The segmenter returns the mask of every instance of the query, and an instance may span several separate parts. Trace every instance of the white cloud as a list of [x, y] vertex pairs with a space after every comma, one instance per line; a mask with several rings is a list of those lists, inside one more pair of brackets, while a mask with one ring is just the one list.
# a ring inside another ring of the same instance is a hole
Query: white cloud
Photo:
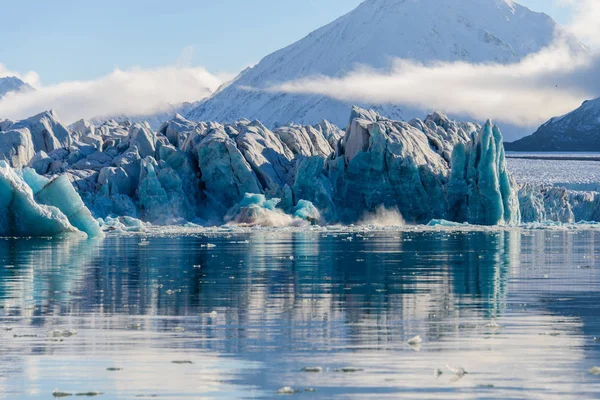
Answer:
[[[39, 87], [35, 92], [23, 93], [10, 93], [0, 101], [0, 118], [21, 119], [49, 109], [55, 109], [64, 122], [70, 123], [81, 118], [101, 117], [124, 114], [131, 115], [148, 115], [165, 109], [170, 105], [188, 101], [197, 101], [211, 94], [222, 83], [219, 78], [202, 68], [168, 66], [159, 68], [149, 69], [134, 68], [127, 70], [116, 70], [110, 74], [95, 80], [83, 81], [74, 81]], [[0, 68], [0, 75], [4, 74]]]
[[390, 71], [385, 73], [361, 68], [340, 78], [314, 77], [281, 84], [269, 90], [293, 93], [319, 94], [343, 100], [365, 102], [375, 104], [389, 103], [402, 104], [431, 111], [438, 110], [453, 114], [467, 115], [480, 120], [490, 118], [522, 126], [532, 126], [577, 107], [583, 100], [600, 91], [599, 83], [586, 80], [593, 75], [598, 66], [594, 58], [573, 56], [565, 47], [556, 47], [528, 57], [520, 63], [511, 65], [454, 63], [440, 63], [429, 65], [403, 60], [396, 60]]
[[581, 0], [573, 2], [577, 14], [567, 30], [585, 39], [592, 49], [589, 54], [572, 53], [571, 47], [559, 37], [552, 46], [517, 63], [509, 65], [494, 64], [442, 63], [424, 65], [413, 61], [395, 60], [390, 70], [385, 72], [359, 68], [340, 78], [317, 76], [276, 85], [267, 90], [292, 93], [324, 95], [341, 100], [381, 104], [396, 103], [432, 111], [437, 109], [451, 114], [466, 115], [481, 120], [489, 118], [525, 127], [539, 124], [555, 116], [563, 114], [579, 106], [583, 100], [598, 97], [600, 93], [600, 55], [596, 50], [600, 45], [600, 0]]

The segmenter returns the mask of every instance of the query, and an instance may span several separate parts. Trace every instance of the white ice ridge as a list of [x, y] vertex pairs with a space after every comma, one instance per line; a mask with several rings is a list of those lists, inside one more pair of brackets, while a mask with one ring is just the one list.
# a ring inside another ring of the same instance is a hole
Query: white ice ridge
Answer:
[[[488, 225], [517, 225], [520, 221], [517, 187], [507, 172], [500, 131], [489, 122], [483, 127], [476, 124], [455, 122], [438, 113], [409, 123], [390, 120], [374, 112], [354, 107], [345, 132], [325, 121], [315, 126], [290, 125], [272, 130], [257, 121], [242, 120], [232, 124], [208, 122], [195, 123], [178, 116], [154, 132], [147, 124], [108, 122], [99, 127], [82, 120], [66, 128], [52, 111], [15, 123], [8, 121], [0, 123], [0, 138], [13, 136], [17, 125], [23, 139], [0, 148], [0, 156], [15, 168], [31, 167], [21, 172], [37, 203], [58, 207], [73, 227], [94, 236], [99, 225], [89, 217], [88, 207], [105, 229], [139, 229], [138, 219], [158, 225], [180, 225], [190, 222], [204, 226], [228, 224], [281, 226], [309, 224], [358, 223], [374, 215], [395, 215], [394, 220], [414, 224], [426, 224], [432, 220]], [[22, 142], [32, 151], [22, 153]], [[48, 182], [40, 174], [54, 179]], [[45, 140], [34, 145], [40, 136]]]

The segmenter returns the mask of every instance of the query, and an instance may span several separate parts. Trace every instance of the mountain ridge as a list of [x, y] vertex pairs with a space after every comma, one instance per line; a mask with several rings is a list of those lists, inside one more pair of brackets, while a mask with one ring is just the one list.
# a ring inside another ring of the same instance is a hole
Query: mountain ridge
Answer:
[[4, 98], [7, 94], [12, 92], [31, 91], [35, 90], [34, 88], [22, 80], [15, 76], [8, 76], [6, 77], [0, 77], [0, 100]]
[[[440, 61], [492, 62], [505, 63], [517, 62], [524, 57], [551, 44], [560, 28], [547, 14], [536, 13], [517, 3], [505, 0], [464, 0], [460, 2], [450, 2], [443, 0], [367, 0], [351, 12], [312, 32], [302, 39], [263, 58], [257, 65], [242, 73], [228, 85], [203, 101], [185, 116], [190, 119], [230, 122], [244, 118], [260, 120], [272, 127], [290, 123], [311, 124], [325, 118], [343, 127], [352, 104], [318, 95], [303, 95], [265, 92], [264, 89], [279, 83], [315, 75], [341, 76], [360, 65], [382, 70], [388, 68], [393, 58], [406, 58], [426, 63]], [[414, 110], [401, 104], [387, 105], [358, 104], [363, 107], [372, 108], [393, 118], [407, 120], [434, 110]], [[570, 37], [571, 46], [575, 49], [581, 45]]]
[[554, 117], [539, 127], [537, 131], [531, 135], [516, 141], [505, 144], [507, 151], [600, 151], [600, 98], [585, 101], [580, 107], [562, 116]]

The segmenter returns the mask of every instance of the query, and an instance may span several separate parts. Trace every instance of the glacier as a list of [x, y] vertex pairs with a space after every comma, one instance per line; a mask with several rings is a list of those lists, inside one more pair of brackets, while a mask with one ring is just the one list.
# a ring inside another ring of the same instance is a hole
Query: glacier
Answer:
[[52, 110], [21, 121], [4, 121], [0, 137], [13, 137], [18, 128], [28, 151], [21, 152], [21, 141], [7, 141], [0, 154], [6, 165], [20, 172], [38, 204], [60, 210], [70, 226], [91, 236], [99, 235], [102, 230], [142, 230], [144, 222], [159, 225], [183, 225], [189, 222], [203, 226], [224, 224], [269, 225], [351, 224], [359, 222], [382, 209], [397, 211], [400, 220], [415, 224], [425, 224], [434, 219], [485, 225], [517, 225], [520, 221], [518, 188], [507, 172], [500, 130], [489, 122], [484, 125], [457, 122], [440, 113], [407, 122], [390, 120], [374, 111], [353, 107], [345, 131], [326, 121], [304, 126], [290, 124], [271, 130], [258, 121], [242, 120], [229, 124], [190, 121], [178, 115], [155, 131], [146, 123], [108, 121], [100, 126], [82, 120], [66, 127]]
[[[391, 215], [401, 224], [455, 224], [516, 226], [522, 223], [553, 221], [563, 223], [600, 220], [600, 196], [594, 192], [576, 192], [560, 187], [517, 183], [508, 171], [501, 130], [490, 121], [483, 124], [455, 121], [440, 112], [406, 122], [389, 119], [372, 110], [352, 107], [345, 131], [326, 121], [313, 125], [289, 124], [272, 130], [260, 122], [245, 119], [229, 124], [189, 121], [179, 114], [155, 130], [145, 123], [108, 121], [100, 126], [82, 120], [65, 127], [52, 110], [21, 121], [3, 121], [0, 142], [7, 143], [0, 151], [6, 182], [6, 207], [18, 213], [10, 199], [14, 192], [27, 199], [29, 218], [57, 219], [40, 233], [51, 234], [75, 231], [98, 237], [105, 231], [144, 231], [149, 225], [206, 226], [236, 225], [249, 226], [300, 226], [340, 224], [385, 223], [372, 216]], [[3, 233], [19, 232], [5, 216]], [[23, 141], [3, 140], [14, 137], [17, 131]]]

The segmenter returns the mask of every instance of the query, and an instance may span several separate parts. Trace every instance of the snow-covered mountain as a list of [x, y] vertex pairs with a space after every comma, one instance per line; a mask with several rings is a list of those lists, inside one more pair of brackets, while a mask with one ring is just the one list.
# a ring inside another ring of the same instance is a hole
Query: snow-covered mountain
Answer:
[[31, 91], [35, 89], [20, 79], [14, 76], [9, 77], [0, 77], [0, 99], [2, 99], [7, 93], [12, 92]]
[[[302, 95], [266, 92], [260, 90], [278, 83], [315, 75], [340, 76], [363, 64], [376, 69], [387, 69], [392, 58], [414, 59], [422, 62], [443, 61], [492, 62], [511, 63], [550, 44], [560, 28], [547, 14], [537, 13], [510, 0], [366, 0], [354, 10], [331, 23], [313, 32], [301, 40], [264, 58], [259, 64], [246, 70], [227, 86], [214, 94], [186, 116], [193, 120], [231, 122], [243, 118], [258, 119], [269, 126], [279, 126], [290, 122], [312, 124], [324, 118], [344, 127], [351, 104], [318, 95]], [[393, 118], [405, 120], [434, 110], [411, 110], [401, 105], [375, 107], [363, 104]], [[583, 51], [583, 47], [571, 37], [572, 46]]]
[[513, 151], [600, 151], [600, 98], [590, 101], [586, 101], [577, 109], [563, 116], [553, 118], [544, 124], [533, 134], [515, 142], [506, 144], [506, 149]]

